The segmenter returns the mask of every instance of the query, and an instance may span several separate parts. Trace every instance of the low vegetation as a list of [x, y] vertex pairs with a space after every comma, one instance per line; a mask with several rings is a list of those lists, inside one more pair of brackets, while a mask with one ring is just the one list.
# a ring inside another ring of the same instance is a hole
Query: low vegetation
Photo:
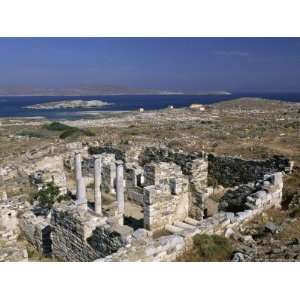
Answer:
[[179, 259], [179, 261], [198, 262], [215, 262], [230, 261], [233, 251], [233, 246], [230, 240], [222, 236], [214, 235], [199, 234], [194, 236], [193, 240], [194, 246], [193, 244], [193, 249], [183, 254]]
[[52, 182], [43, 185], [42, 189], [36, 192], [33, 196], [33, 201], [37, 201], [39, 205], [41, 208], [50, 209], [53, 207], [54, 203], [63, 201], [64, 200], [69, 200], [69, 196], [67, 195], [61, 195], [59, 188]]
[[49, 124], [45, 124], [44, 127], [49, 130], [52, 131], [64, 131], [69, 129], [72, 128], [72, 127], [59, 122], [53, 122]]
[[52, 131], [60, 131], [62, 132], [59, 136], [60, 139], [65, 139], [69, 137], [88, 136], [95, 136], [95, 135], [91, 130], [87, 129], [82, 129], [75, 127], [69, 126], [59, 122], [53, 122], [49, 124], [46, 124], [44, 127], [49, 130]]

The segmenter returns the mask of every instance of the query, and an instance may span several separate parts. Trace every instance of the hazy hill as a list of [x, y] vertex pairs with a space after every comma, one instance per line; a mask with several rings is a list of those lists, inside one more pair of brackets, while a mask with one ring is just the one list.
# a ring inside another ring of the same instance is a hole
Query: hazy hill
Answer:
[[182, 94], [215, 95], [229, 94], [228, 92], [220, 91], [205, 92], [197, 91], [188, 91], [190, 92], [177, 91], [161, 90], [151, 89], [133, 88], [124, 86], [112, 85], [81, 85], [77, 87], [53, 88], [43, 88], [24, 86], [4, 87], [0, 87], [0, 96], [81, 96], [122, 95], [147, 95]]

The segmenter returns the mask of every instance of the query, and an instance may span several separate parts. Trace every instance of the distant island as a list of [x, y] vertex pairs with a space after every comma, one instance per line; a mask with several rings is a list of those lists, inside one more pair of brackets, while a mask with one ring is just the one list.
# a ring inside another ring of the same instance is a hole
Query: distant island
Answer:
[[47, 110], [54, 109], [62, 109], [83, 108], [97, 108], [102, 107], [107, 105], [111, 105], [111, 103], [103, 102], [105, 101], [95, 100], [91, 100], [87, 101], [81, 100], [73, 100], [69, 101], [62, 101], [48, 102], [40, 104], [30, 105], [32, 106], [27, 106], [24, 108], [31, 109], [38, 109], [36, 110], [45, 109], [49, 109]]
[[159, 90], [155, 89], [135, 88], [128, 87], [124, 86], [110, 85], [81, 85], [76, 87], [54, 88], [47, 88], [26, 86], [2, 87], [0, 85], [0, 96], [96, 96], [119, 95], [230, 95], [231, 93], [224, 91], [210, 91], [188, 90]]

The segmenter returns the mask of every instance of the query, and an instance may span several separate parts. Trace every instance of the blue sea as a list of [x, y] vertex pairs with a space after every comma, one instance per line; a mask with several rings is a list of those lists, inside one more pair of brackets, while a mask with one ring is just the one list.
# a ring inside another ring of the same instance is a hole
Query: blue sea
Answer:
[[[7, 117], [17, 118], [18, 117], [44, 117], [50, 119], [77, 119], [85, 117], [92, 117], [85, 112], [96, 112], [101, 111], [105, 112], [112, 111], [132, 111], [142, 107], [146, 110], [159, 109], [165, 108], [170, 105], [172, 105], [176, 108], [184, 107], [194, 103], [210, 104], [226, 100], [235, 99], [241, 97], [260, 97], [264, 98], [295, 102], [300, 102], [300, 93], [235, 93], [237, 94], [225, 95], [121, 95], [99, 96], [26, 96], [10, 97], [0, 96], [0, 118]], [[62, 101], [65, 100], [102, 100], [111, 104], [100, 108], [82, 109], [67, 109], [45, 110], [34, 110], [25, 108], [25, 106], [53, 101]]]

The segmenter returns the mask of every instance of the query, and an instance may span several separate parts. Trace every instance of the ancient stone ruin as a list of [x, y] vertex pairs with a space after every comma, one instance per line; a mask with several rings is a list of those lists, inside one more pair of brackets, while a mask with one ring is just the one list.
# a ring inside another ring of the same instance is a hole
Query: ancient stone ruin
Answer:
[[[69, 145], [61, 156], [43, 157], [44, 165], [38, 165], [29, 176], [33, 184], [39, 185], [50, 180], [58, 184], [61, 194], [73, 194], [73, 200], [56, 202], [49, 212], [43, 214], [32, 204], [21, 202], [14, 198], [7, 197], [5, 191], [1, 195], [0, 218], [0, 236], [16, 242], [18, 235], [22, 235], [41, 255], [55, 258], [60, 261], [173, 261], [186, 250], [192, 247], [193, 236], [199, 233], [214, 234], [229, 236], [233, 229], [273, 206], [277, 207], [281, 205], [283, 184], [282, 175], [291, 171], [292, 163], [287, 159], [279, 156], [266, 160], [246, 160], [235, 157], [217, 156], [205, 153], [187, 153], [163, 147], [132, 147], [125, 151], [112, 146], [103, 147], [85, 148], [80, 145]], [[212, 210], [210, 206], [211, 196], [222, 190], [218, 208]], [[70, 186], [66, 173], [74, 173], [75, 190]], [[52, 157], [55, 162], [55, 169], [48, 165]], [[19, 260], [25, 260], [19, 254]]]

